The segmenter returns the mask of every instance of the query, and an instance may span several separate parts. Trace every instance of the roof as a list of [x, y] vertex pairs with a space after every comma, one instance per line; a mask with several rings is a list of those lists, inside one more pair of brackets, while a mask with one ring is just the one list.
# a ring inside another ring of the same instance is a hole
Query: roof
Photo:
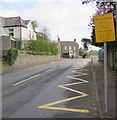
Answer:
[[2, 17], [2, 23], [3, 27], [16, 26], [20, 26], [27, 27], [28, 24], [30, 20], [24, 20], [19, 16], [17, 17]]
[[73, 44], [71, 45], [76, 44], [78, 45], [78, 43], [74, 41], [60, 41], [61, 44]]
[[59, 41], [62, 43], [76, 43], [73, 41]]

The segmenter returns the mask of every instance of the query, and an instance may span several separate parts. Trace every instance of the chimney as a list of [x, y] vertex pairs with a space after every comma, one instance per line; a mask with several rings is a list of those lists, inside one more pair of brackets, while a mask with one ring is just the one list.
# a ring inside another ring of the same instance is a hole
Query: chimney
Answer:
[[58, 41], [60, 41], [59, 35], [58, 37], [57, 35]]
[[74, 42], [76, 42], [76, 39], [74, 39]]

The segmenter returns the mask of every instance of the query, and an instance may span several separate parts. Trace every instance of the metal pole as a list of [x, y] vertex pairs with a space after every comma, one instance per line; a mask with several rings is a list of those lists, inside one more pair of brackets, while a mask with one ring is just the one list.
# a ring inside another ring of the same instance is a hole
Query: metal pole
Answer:
[[[105, 112], [108, 112], [108, 103], [107, 90], [108, 85], [107, 72], [107, 43], [105, 41], [104, 46], [104, 95], [105, 99], [104, 97], [105, 101]], [[103, 7], [103, 12], [105, 15], [105, 7]], [[104, 0], [103, 1], [104, 3]]]
[[105, 41], [104, 46], [104, 90], [105, 104], [105, 112], [109, 111], [108, 110], [108, 103], [107, 90], [108, 86], [107, 88], [108, 84], [107, 73], [107, 43]]

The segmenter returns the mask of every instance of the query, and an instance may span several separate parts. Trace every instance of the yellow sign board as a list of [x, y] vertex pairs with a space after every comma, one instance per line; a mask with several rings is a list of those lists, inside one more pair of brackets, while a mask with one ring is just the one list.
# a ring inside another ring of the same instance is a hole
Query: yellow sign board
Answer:
[[104, 15], [100, 15], [94, 16], [94, 20], [95, 30], [96, 39], [96, 43], [104, 42], [115, 41], [115, 32], [114, 25], [113, 14], [102, 14]]

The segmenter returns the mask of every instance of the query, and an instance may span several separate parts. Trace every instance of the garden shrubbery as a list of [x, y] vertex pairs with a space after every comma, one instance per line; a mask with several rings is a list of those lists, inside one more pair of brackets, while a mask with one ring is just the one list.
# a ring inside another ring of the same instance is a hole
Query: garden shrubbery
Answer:
[[40, 40], [32, 40], [28, 41], [28, 47], [27, 51], [28, 49], [27, 53], [35, 55], [57, 55], [58, 53], [57, 45], [53, 43], [50, 43], [46, 41]]
[[88, 53], [84, 53], [82, 56], [82, 58], [88, 57], [92, 54]]
[[18, 50], [15, 48], [10, 48], [12, 49], [7, 50], [9, 51], [3, 52], [2, 57], [4, 62], [5, 62], [9, 65], [13, 65], [14, 64], [16, 59], [18, 55]]

